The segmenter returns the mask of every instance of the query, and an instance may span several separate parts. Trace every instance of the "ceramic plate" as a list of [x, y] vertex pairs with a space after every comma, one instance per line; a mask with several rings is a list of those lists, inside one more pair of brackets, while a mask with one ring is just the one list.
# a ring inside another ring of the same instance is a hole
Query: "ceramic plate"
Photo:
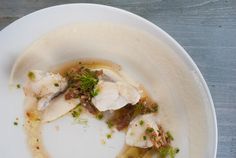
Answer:
[[[5, 158], [21, 157], [28, 158], [32, 156], [26, 142], [26, 135], [23, 127], [24, 121], [23, 112], [24, 114], [23, 95], [22, 88], [18, 89], [13, 85], [18, 83], [22, 84], [26, 72], [31, 68], [47, 69], [61, 63], [75, 59], [93, 58], [98, 59], [108, 60], [120, 65], [125, 73], [129, 75], [132, 79], [141, 84], [147, 89], [153, 99], [158, 102], [160, 109], [159, 116], [164, 127], [168, 128], [172, 133], [175, 138], [173, 145], [180, 147], [180, 153], [175, 157], [180, 158], [215, 158], [217, 146], [217, 128], [216, 117], [213, 102], [208, 88], [200, 72], [194, 62], [186, 52], [177, 42], [161, 29], [147, 20], [126, 11], [111, 7], [101, 5], [89, 4], [67, 4], [48, 8], [37, 11], [22, 18], [14, 22], [5, 28], [0, 32], [0, 68], [1, 84], [0, 88], [1, 98], [0, 123], [1, 127], [0, 144], [0, 157]], [[124, 133], [120, 132], [116, 132], [111, 139], [107, 140], [106, 137], [108, 130], [105, 123], [83, 115], [88, 121], [87, 125], [74, 124], [70, 114], [59, 119], [43, 126], [42, 134], [45, 147], [52, 158], [64, 158], [68, 157], [73, 158], [83, 157], [110, 158], [115, 157], [121, 151], [124, 144]], [[13, 124], [17, 118], [18, 126]], [[10, 82], [10, 74], [12, 78]]]

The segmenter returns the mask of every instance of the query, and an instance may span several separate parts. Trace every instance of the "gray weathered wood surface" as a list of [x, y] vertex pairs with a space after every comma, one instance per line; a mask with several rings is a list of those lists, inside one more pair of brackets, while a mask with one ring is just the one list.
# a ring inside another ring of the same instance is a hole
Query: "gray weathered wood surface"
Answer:
[[219, 141], [217, 158], [236, 158], [236, 0], [92, 0], [88, 1], [64, 0], [0, 0], [0, 30], [2, 29], [13, 21], [27, 14], [39, 9], [51, 6], [65, 3], [84, 2], [105, 4], [121, 8], [130, 11], [143, 17], [153, 22], [162, 28], [172, 36], [186, 49], [198, 66], [203, 74], [211, 91], [215, 105], [217, 116], [219, 132]]

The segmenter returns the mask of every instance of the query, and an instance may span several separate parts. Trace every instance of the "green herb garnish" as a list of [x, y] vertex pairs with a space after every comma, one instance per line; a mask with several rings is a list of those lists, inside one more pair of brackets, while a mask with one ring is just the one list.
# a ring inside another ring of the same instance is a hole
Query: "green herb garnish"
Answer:
[[114, 125], [112, 121], [109, 120], [106, 122], [108, 126], [108, 128], [112, 128]]
[[142, 120], [140, 120], [139, 124], [142, 126], [144, 123], [144, 121]]
[[98, 120], [102, 120], [104, 116], [103, 117], [103, 113], [98, 113], [96, 116], [96, 117]]
[[91, 93], [92, 97], [94, 97], [98, 95], [99, 91], [99, 90], [100, 89], [96, 88], [92, 90]]
[[74, 118], [79, 118], [82, 111], [82, 108], [80, 104], [78, 104], [72, 111], [71, 113]]
[[66, 77], [68, 81], [68, 89], [70, 89], [66, 92], [65, 99], [68, 100], [74, 98], [83, 97], [83, 101], [81, 102], [91, 102], [91, 99], [92, 97], [97, 95], [98, 93], [98, 89], [97, 91], [96, 86], [99, 80], [98, 77], [97, 71], [91, 71], [90, 69], [83, 67], [79, 67], [81, 68], [73, 68], [65, 74]]
[[79, 103], [71, 112], [72, 116], [75, 120], [76, 123], [84, 125], [87, 125], [88, 121], [88, 120], [84, 118], [80, 118], [80, 116], [83, 110], [81, 105]]
[[98, 83], [98, 79], [92, 74], [94, 73], [89, 72], [85, 73], [81, 76], [80, 75], [79, 81], [80, 79], [80, 86], [83, 91], [92, 91], [97, 83]]
[[16, 85], [17, 88], [21, 88], [21, 85], [19, 84]]
[[54, 83], [55, 88], [56, 87], [59, 87], [59, 84], [58, 83]]
[[170, 152], [170, 158], [174, 158], [176, 154], [177, 153], [180, 151], [178, 150], [180, 149], [171, 147]]
[[178, 154], [179, 150], [178, 148], [174, 148], [170, 146], [165, 146], [167, 147], [162, 147], [158, 149], [159, 156], [162, 158], [166, 158], [168, 155], [170, 158], [174, 158], [177, 152]]
[[176, 153], [179, 153], [180, 149], [179, 151], [179, 148], [175, 148]]
[[161, 158], [165, 158], [169, 155], [170, 151], [170, 147], [169, 146], [167, 147], [162, 147], [158, 149], [158, 152]]
[[169, 139], [173, 141], [174, 139], [174, 138], [168, 130], [166, 134]]
[[108, 134], [106, 135], [107, 139], [110, 139], [112, 135], [110, 134]]
[[134, 116], [136, 116], [142, 113], [143, 109], [145, 108], [143, 104], [139, 103], [137, 104], [136, 104], [134, 112]]
[[18, 125], [18, 122], [16, 122], [12, 123], [16, 126]]
[[146, 140], [148, 138], [145, 136], [143, 136], [143, 140]]
[[153, 128], [149, 127], [145, 130], [147, 134], [149, 134], [153, 132], [155, 130]]
[[30, 71], [29, 73], [28, 71], [28, 78], [33, 81], [34, 79], [35, 81], [35, 74], [34, 73]]

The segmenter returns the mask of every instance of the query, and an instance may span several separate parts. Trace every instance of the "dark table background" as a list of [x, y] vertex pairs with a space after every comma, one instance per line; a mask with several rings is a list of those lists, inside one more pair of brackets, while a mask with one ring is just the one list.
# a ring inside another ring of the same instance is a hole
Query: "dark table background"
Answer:
[[108, 5], [124, 9], [139, 15], [151, 21], [166, 31], [180, 43], [187, 51], [196, 63], [206, 80], [211, 92], [215, 105], [217, 115], [219, 134], [219, 138], [217, 158], [236, 158], [236, 0], [111, 0], [89, 0], [85, 1], [67, 0], [0, 0], [0, 30], [15, 20], [27, 14], [42, 8], [67, 3], [83, 2], [90, 3], [96, 3]]

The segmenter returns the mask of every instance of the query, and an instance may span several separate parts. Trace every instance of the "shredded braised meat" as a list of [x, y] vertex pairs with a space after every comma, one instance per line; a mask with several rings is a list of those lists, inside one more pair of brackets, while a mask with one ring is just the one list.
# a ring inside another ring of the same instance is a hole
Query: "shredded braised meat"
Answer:
[[126, 128], [129, 124], [136, 116], [149, 113], [156, 112], [158, 111], [158, 105], [155, 103], [148, 103], [151, 102], [146, 99], [148, 98], [142, 98], [144, 99], [140, 99], [140, 101], [136, 104], [135, 105], [129, 104], [124, 107], [120, 109], [115, 111], [113, 116], [109, 119], [109, 122], [113, 122], [111, 123], [114, 124], [118, 130], [122, 130]]
[[[171, 142], [171, 138], [170, 137], [167, 133], [167, 131], [166, 133], [160, 125], [159, 124], [158, 129], [159, 127], [158, 134], [151, 128], [148, 129], [147, 127], [146, 131], [147, 137], [148, 135], [150, 139], [156, 148], [159, 149], [160, 147], [164, 147], [169, 146]], [[149, 131], [152, 130], [151, 132]]]
[[71, 68], [65, 75], [68, 81], [68, 89], [65, 95], [65, 99], [67, 100], [75, 98], [79, 98], [80, 100], [80, 104], [85, 108], [91, 113], [93, 114], [97, 114], [99, 112], [95, 106], [93, 104], [91, 100], [92, 100], [92, 93], [96, 84], [98, 83], [98, 77], [104, 74], [103, 73], [102, 71], [91, 71], [90, 69], [83, 67], [74, 67], [76, 68]]
[[[98, 109], [94, 106], [92, 102], [93, 92], [95, 87], [99, 80], [99, 77], [103, 75], [103, 71], [91, 71], [90, 69], [83, 67], [79, 66], [81, 67], [75, 67], [70, 69], [65, 75], [68, 81], [68, 89], [65, 95], [65, 99], [67, 100], [75, 98], [79, 98], [80, 100], [80, 104], [85, 108], [91, 113], [95, 115], [99, 113]], [[129, 104], [124, 107], [120, 109], [115, 111], [113, 115], [109, 120], [118, 130], [122, 130], [126, 128], [133, 119], [138, 115], [150, 113], [155, 112], [157, 112], [159, 106], [146, 98], [142, 98], [137, 104], [133, 105]]]

